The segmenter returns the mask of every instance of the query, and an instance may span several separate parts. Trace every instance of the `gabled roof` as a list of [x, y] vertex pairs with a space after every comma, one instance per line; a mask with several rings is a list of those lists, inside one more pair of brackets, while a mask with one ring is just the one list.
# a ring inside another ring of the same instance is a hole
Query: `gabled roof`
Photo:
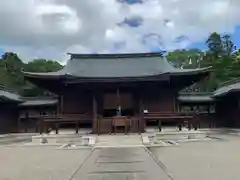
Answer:
[[210, 68], [192, 69], [181, 69], [173, 67], [161, 53], [139, 53], [137, 54], [72, 54], [70, 59], [66, 65], [62, 70], [56, 72], [42, 73], [34, 73], [24, 72], [25, 76], [29, 77], [38, 78], [92, 78], [96, 79], [107, 78], [130, 78], [149, 77], [156, 76], [164, 74], [175, 75], [195, 75], [201, 73], [206, 73]]
[[190, 93], [185, 93], [183, 94], [179, 94], [178, 98], [177, 98], [179, 102], [186, 103], [207, 103], [214, 102], [214, 98], [210, 97], [212, 96], [212, 93], [200, 93], [196, 94]]
[[24, 97], [21, 99], [25, 101], [18, 105], [22, 107], [29, 106], [47, 106], [56, 105], [58, 101], [56, 98], [46, 98], [42, 97], [26, 98]]
[[219, 88], [213, 93], [213, 97], [220, 97], [225, 96], [233, 92], [239, 92], [240, 90], [240, 83], [239, 81], [238, 83], [239, 79], [235, 80], [226, 82], [228, 83], [223, 84], [223, 86]]
[[4, 89], [0, 89], [0, 102], [3, 102], [1, 101], [5, 102], [8, 101], [6, 102], [10, 101], [11, 103], [11, 101], [16, 102], [21, 102], [21, 98], [18, 94], [11, 92], [8, 91]]

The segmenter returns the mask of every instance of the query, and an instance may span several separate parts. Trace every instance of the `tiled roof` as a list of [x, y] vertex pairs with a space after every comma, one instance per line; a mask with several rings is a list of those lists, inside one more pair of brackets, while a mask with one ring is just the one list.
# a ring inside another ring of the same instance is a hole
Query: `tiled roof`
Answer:
[[56, 72], [42, 73], [36, 73], [24, 72], [25, 76], [31, 77], [44, 78], [58, 78], [62, 76], [65, 77], [93, 78], [132, 78], [147, 77], [156, 76], [164, 74], [173, 75], [195, 75], [201, 73], [205, 73], [209, 71], [209, 68], [189, 69], [182, 69], [176, 68], [171, 65], [166, 58], [162, 56], [162, 53], [140, 53], [136, 54], [71, 54], [71, 58], [68, 62], [66, 66], [61, 70]]
[[199, 103], [210, 102], [214, 102], [214, 98], [210, 97], [212, 96], [212, 93], [202, 93], [194, 94], [188, 93], [190, 94], [180, 94], [177, 99], [178, 99], [178, 101], [185, 103]]
[[213, 97], [221, 97], [229, 94], [230, 93], [235, 92], [239, 92], [240, 90], [240, 82], [234, 82], [236, 83], [226, 85], [219, 88], [214, 92]]
[[10, 92], [10, 91], [6, 89], [1, 86], [0, 89], [0, 102], [10, 101], [21, 102], [21, 96], [14, 92]]

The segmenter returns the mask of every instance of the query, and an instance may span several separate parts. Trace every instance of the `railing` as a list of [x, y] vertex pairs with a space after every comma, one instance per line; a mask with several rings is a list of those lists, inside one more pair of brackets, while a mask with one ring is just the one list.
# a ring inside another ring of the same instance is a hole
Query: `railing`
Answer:
[[192, 128], [190, 127], [194, 127], [195, 130], [197, 130], [199, 121], [198, 115], [195, 113], [191, 113], [173, 112], [150, 112], [148, 113], [143, 115], [144, 120], [147, 121], [157, 121], [158, 123], [158, 127], [160, 132], [162, 129], [162, 122], [176, 122], [178, 125], [179, 130], [181, 131], [182, 129], [183, 124], [187, 124], [189, 130]]
[[51, 125], [53, 125], [55, 126], [56, 134], [60, 133], [59, 132], [59, 125], [64, 124], [75, 124], [76, 133], [80, 132], [79, 131], [79, 124], [82, 122], [90, 121], [92, 120], [92, 116], [88, 114], [64, 114], [60, 115], [47, 115], [41, 116], [40, 115], [39, 120], [40, 118], [38, 126], [40, 127], [40, 134], [42, 134], [44, 132], [48, 132], [48, 130], [46, 128]]
[[135, 116], [135, 117], [118, 116], [115, 116], [111, 117], [102, 117], [98, 119], [98, 125], [97, 129], [98, 131], [97, 133], [99, 134], [106, 133], [110, 134], [118, 132], [118, 128], [121, 127], [125, 128], [124, 129], [124, 133], [126, 134], [130, 132], [136, 132], [140, 133], [142, 130], [141, 123], [141, 119]]

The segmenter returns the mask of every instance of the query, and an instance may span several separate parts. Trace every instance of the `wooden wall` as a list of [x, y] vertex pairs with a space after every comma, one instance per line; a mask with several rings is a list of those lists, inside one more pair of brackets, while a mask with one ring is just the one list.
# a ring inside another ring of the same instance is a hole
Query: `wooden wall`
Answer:
[[[172, 112], [177, 110], [176, 105], [177, 107], [176, 100], [176, 91], [172, 86], [152, 87], [146, 88], [146, 85], [144, 89], [138, 88], [130, 88], [126, 90], [122, 91], [120, 89], [120, 96], [122, 107], [127, 109], [132, 107], [135, 113], [139, 113], [140, 107], [140, 102], [142, 100], [143, 108], [147, 108], [150, 112]], [[87, 91], [77, 91], [75, 92], [65, 92], [62, 97], [62, 105], [59, 101], [61, 109], [62, 114], [82, 114], [87, 113], [92, 114], [92, 100], [93, 92]], [[116, 91], [108, 92], [108, 89], [103, 89], [95, 92], [96, 99], [98, 108], [97, 109], [99, 114], [103, 113], [103, 109], [109, 109], [107, 108], [117, 107]]]
[[65, 93], [62, 97], [62, 105], [60, 101], [59, 104], [60, 102], [61, 113], [64, 114], [92, 114], [92, 92], [80, 91], [78, 92], [71, 92]]
[[223, 126], [233, 127], [235, 128], [240, 127], [240, 103], [239, 105], [240, 98], [237, 94], [233, 94], [217, 100], [216, 103], [216, 108], [217, 118], [225, 125]]
[[25, 106], [19, 107], [19, 115], [18, 126], [19, 132], [36, 132], [36, 131], [37, 124], [41, 115], [55, 115], [56, 113], [56, 109], [57, 109], [56, 105], [43, 105], [40, 106]]
[[18, 132], [18, 108], [17, 104], [7, 103], [0, 103], [0, 133], [9, 133]]
[[173, 112], [176, 110], [175, 103], [175, 94], [173, 89], [169, 88], [165, 88], [163, 89], [150, 89], [149, 91], [145, 91], [144, 95], [143, 93], [142, 95], [143, 107], [147, 109], [148, 109], [149, 112]]

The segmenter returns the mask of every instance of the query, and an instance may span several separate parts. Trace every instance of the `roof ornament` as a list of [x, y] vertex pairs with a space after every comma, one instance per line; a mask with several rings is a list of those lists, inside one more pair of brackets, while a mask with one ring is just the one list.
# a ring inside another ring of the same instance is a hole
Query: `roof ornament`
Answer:
[[192, 65], [192, 60], [190, 56], [188, 56], [189, 60], [188, 64], [191, 65]]

